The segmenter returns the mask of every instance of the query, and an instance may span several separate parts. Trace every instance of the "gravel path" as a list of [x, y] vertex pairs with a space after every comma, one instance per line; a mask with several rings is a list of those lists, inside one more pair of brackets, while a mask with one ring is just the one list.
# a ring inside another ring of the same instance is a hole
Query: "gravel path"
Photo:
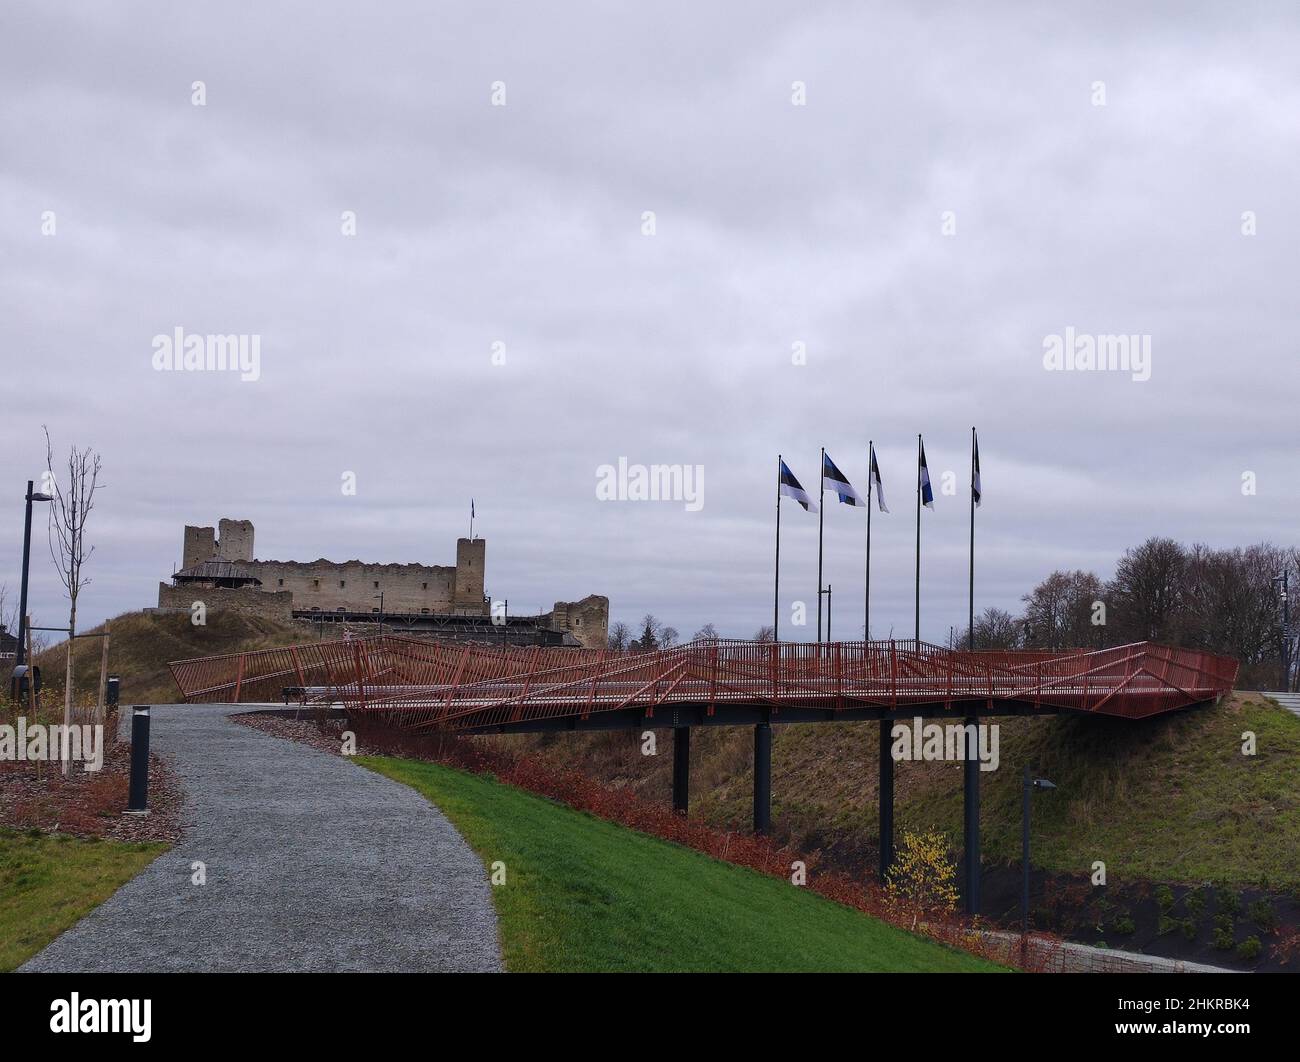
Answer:
[[[183, 840], [21, 968], [36, 971], [500, 971], [501, 967], [495, 915], [484, 866], [441, 813], [414, 790], [339, 758], [229, 722], [230, 705], [154, 706], [151, 745], [170, 763], [186, 793]], [[206, 863], [206, 885], [191, 883], [193, 862]]]

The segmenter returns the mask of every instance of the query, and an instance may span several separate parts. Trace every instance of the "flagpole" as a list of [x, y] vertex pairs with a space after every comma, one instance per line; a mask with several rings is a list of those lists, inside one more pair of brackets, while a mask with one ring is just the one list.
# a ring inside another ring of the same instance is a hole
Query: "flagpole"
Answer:
[[820, 644], [822, 640], [822, 599], [823, 551], [824, 507], [824, 483], [825, 451], [823, 446], [821, 453], [818, 469], [819, 481], [819, 539], [818, 562], [818, 583], [817, 604], [818, 608], [817, 629], [817, 640]]
[[871, 499], [874, 480], [871, 464], [871, 460], [873, 453], [873, 443], [869, 439], [869, 445], [867, 479], [868, 483], [866, 525], [866, 570], [864, 602], [864, 641], [870, 641], [869, 625], [870, 603], [870, 559], [871, 537]]
[[970, 551], [969, 574], [969, 607], [968, 650], [974, 651], [974, 605], [973, 601], [974, 587], [974, 544], [975, 522], [975, 454], [976, 438], [975, 427], [972, 426], [971, 474], [970, 493]]
[[776, 540], [774, 586], [774, 608], [773, 641], [779, 641], [779, 558], [780, 550], [781, 474], [782, 456], [778, 454], [778, 483], [776, 513]]
[[919, 605], [921, 560], [920, 547], [920, 526], [922, 486], [921, 473], [922, 435], [918, 433], [918, 449], [916, 479], [916, 532], [915, 593], [915, 621], [914, 640], [919, 643]]

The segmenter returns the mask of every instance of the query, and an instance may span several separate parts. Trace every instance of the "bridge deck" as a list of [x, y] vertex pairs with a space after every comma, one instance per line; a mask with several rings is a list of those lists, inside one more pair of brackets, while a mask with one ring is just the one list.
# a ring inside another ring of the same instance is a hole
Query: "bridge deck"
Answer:
[[1237, 661], [1210, 653], [1141, 643], [1100, 650], [963, 652], [911, 641], [808, 643], [697, 642], [649, 653], [561, 648], [458, 645], [389, 635], [179, 661], [169, 666], [186, 701], [225, 703], [279, 701], [290, 688], [306, 703], [329, 703], [403, 727], [491, 731], [535, 728], [546, 723], [637, 725], [663, 709], [689, 709], [700, 722], [745, 722], [758, 711], [773, 719], [859, 718], [916, 711], [938, 712], [955, 707], [980, 714], [1070, 710], [1139, 718], [1214, 699], [1231, 689], [1237, 674]]

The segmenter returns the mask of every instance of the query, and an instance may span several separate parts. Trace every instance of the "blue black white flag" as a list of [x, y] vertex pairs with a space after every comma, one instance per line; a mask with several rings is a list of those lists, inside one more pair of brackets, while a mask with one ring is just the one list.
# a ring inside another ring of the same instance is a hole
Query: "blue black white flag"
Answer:
[[780, 463], [780, 472], [779, 493], [792, 498], [796, 501], [807, 511], [818, 512], [817, 502], [813, 501], [783, 460]]
[[973, 440], [972, 469], [972, 497], [975, 507], [980, 507], [982, 496], [982, 490], [980, 470], [980, 464], [977, 435], [973, 430], [972, 434]]
[[919, 482], [921, 494], [922, 504], [933, 509], [933, 495], [923, 443], [920, 447], [919, 462]]
[[890, 512], [884, 500], [881, 476], [873, 444], [870, 445], [869, 477], [875, 491], [879, 510], [886, 513]]
[[834, 463], [828, 454], [823, 453], [823, 488], [835, 492], [838, 496], [841, 503], [857, 506], [866, 506], [865, 502], [845, 476]]

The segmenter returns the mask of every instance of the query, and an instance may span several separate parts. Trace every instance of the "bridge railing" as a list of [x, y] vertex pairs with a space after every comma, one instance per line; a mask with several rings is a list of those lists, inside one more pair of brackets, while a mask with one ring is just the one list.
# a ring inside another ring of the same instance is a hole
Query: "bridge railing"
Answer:
[[777, 713], [784, 707], [901, 709], [935, 702], [1010, 701], [1137, 717], [1212, 698], [1232, 687], [1237, 662], [1211, 653], [1141, 643], [1098, 650], [957, 651], [921, 642], [762, 643], [704, 640], [653, 652], [439, 643], [416, 638], [385, 635], [180, 661], [170, 666], [186, 700], [224, 702], [276, 701], [290, 688], [306, 700], [327, 700], [415, 725], [445, 724], [479, 727], [539, 718], [637, 708], [651, 712], [660, 704], [705, 704], [712, 713], [722, 704], [764, 704]]

